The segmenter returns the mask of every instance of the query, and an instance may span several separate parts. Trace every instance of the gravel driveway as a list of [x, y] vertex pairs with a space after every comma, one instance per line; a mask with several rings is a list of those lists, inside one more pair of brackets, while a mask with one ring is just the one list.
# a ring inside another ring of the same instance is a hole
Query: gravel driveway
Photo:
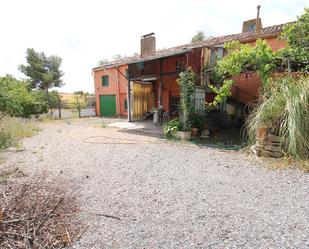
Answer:
[[24, 140], [23, 145], [26, 150], [16, 153], [6, 153], [6, 166], [17, 165], [28, 173], [45, 170], [51, 175], [62, 174], [73, 182], [80, 195], [83, 217], [90, 226], [82, 238], [74, 248], [195, 248], [309, 248], [309, 175], [301, 171], [289, 169], [269, 170], [258, 162], [238, 152], [228, 152], [185, 144], [170, 143], [157, 138], [129, 133], [112, 128], [102, 128], [95, 125], [102, 121], [98, 119], [85, 119], [68, 124], [64, 122], [54, 122], [43, 125], [43, 130], [35, 136]]

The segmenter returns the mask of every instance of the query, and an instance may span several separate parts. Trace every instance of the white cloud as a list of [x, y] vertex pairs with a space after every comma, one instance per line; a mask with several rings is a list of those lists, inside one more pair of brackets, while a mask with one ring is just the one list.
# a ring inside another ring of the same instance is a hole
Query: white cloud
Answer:
[[26, 0], [0, 1], [1, 14], [0, 19], [1, 30], [0, 49], [0, 76], [8, 73], [20, 77], [24, 77], [17, 70], [18, 65], [25, 62], [25, 50], [30, 47], [48, 54], [56, 54], [63, 58], [62, 68], [65, 73], [64, 80], [66, 84], [61, 91], [73, 91], [78, 90], [93, 91], [93, 80], [91, 74], [91, 70], [102, 57], [110, 58], [115, 54], [129, 55], [139, 51], [139, 40], [141, 35], [151, 32], [156, 32], [158, 48], [168, 47], [187, 43], [197, 30], [203, 30], [209, 36], [241, 32], [242, 21], [256, 17], [256, 5], [262, 4], [261, 14], [264, 26], [272, 25], [294, 20], [305, 5], [305, 0], [276, 0], [272, 1], [262, 0], [235, 1], [225, 0], [171, 0], [167, 1], [159, 0], [154, 1], [124, 0], [113, 1], [91, 0], [76, 1], [70, 0]]

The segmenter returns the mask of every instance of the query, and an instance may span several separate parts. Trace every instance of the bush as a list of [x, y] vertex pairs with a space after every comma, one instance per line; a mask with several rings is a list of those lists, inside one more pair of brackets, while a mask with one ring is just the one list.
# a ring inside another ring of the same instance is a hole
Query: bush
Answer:
[[199, 131], [200, 133], [204, 128], [204, 127], [206, 120], [207, 116], [207, 112], [206, 111], [204, 112], [198, 112], [194, 113], [193, 117], [192, 118], [192, 126], [193, 128], [197, 128]]
[[7, 75], [6, 77], [0, 77], [0, 120], [5, 116], [9, 116], [29, 118], [33, 115], [37, 116], [38, 115], [47, 112], [47, 103], [40, 98], [36, 93], [29, 90], [29, 84], [26, 82], [17, 80], [11, 76]]
[[180, 122], [179, 118], [176, 118], [171, 120], [165, 124], [163, 129], [164, 133], [165, 136], [171, 138], [175, 136], [177, 131], [180, 129]]
[[256, 138], [256, 132], [259, 127], [267, 127], [268, 132], [282, 137], [283, 144], [285, 152], [290, 156], [303, 159], [309, 159], [309, 76], [285, 76], [272, 81], [269, 86], [261, 97], [260, 102], [249, 118], [248, 123], [250, 142], [254, 142]]

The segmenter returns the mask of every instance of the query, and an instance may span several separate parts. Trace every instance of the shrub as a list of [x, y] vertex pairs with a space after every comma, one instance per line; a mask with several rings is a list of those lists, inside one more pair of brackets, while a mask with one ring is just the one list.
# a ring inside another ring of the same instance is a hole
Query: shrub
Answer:
[[309, 77], [308, 76], [285, 76], [272, 81], [269, 86], [261, 97], [260, 102], [249, 118], [248, 123], [249, 137], [252, 142], [255, 140], [256, 132], [259, 127], [267, 127], [268, 132], [281, 136], [282, 138], [284, 149], [289, 156], [304, 159], [309, 159]]
[[29, 84], [26, 82], [17, 80], [11, 76], [8, 75], [4, 77], [0, 77], [0, 121], [4, 116], [9, 116], [29, 118], [33, 115], [38, 115], [47, 112], [47, 105], [46, 101], [42, 101], [37, 94], [29, 90]]
[[173, 119], [168, 122], [164, 125], [164, 130], [163, 128], [164, 134], [166, 137], [170, 137], [171, 138], [175, 136], [177, 131], [180, 129], [180, 122], [179, 118], [175, 118], [177, 119]]
[[207, 112], [205, 111], [203, 112], [198, 112], [194, 113], [192, 120], [192, 127], [197, 128], [199, 131], [200, 133], [204, 128], [204, 127], [206, 120], [207, 116]]

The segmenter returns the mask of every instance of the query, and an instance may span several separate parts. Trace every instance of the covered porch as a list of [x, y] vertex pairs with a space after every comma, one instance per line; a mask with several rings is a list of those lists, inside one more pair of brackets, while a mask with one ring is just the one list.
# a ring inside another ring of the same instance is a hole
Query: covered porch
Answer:
[[186, 70], [189, 66], [193, 68], [198, 76], [200, 73], [200, 68], [193, 63], [197, 60], [192, 60], [192, 55], [196, 54], [192, 52], [192, 49], [184, 49], [184, 50], [171, 53], [167, 55], [156, 56], [146, 59], [148, 60], [142, 59], [140, 61], [128, 64], [128, 122], [144, 120], [151, 117], [156, 110], [161, 114], [161, 119], [158, 123], [162, 123], [162, 117], [169, 119], [179, 116], [180, 91], [177, 82], [180, 72]]

